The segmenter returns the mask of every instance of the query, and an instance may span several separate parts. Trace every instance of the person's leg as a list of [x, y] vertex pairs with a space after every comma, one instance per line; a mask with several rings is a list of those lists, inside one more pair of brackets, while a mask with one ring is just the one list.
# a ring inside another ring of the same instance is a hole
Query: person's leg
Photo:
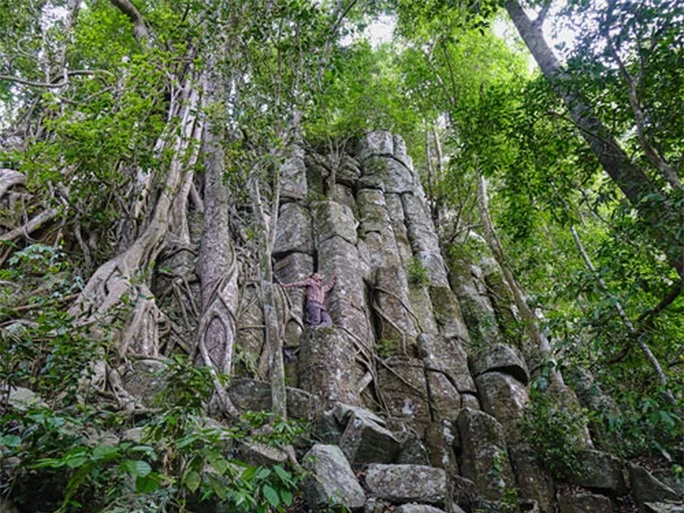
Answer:
[[321, 321], [320, 322], [320, 326], [325, 327], [331, 327], [333, 324], [332, 320], [329, 314], [325, 309], [321, 309], [320, 316]]
[[306, 306], [307, 314], [307, 323], [312, 326], [316, 326], [320, 325], [321, 321], [321, 312], [323, 309], [321, 305], [315, 302], [309, 301]]

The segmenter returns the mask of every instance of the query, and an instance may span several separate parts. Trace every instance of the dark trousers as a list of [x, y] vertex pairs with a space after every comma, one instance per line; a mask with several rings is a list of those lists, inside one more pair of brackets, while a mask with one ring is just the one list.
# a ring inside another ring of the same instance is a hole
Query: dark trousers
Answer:
[[317, 327], [329, 327], [333, 324], [330, 316], [321, 303], [314, 301], [307, 301], [306, 308], [306, 320], [307, 324]]

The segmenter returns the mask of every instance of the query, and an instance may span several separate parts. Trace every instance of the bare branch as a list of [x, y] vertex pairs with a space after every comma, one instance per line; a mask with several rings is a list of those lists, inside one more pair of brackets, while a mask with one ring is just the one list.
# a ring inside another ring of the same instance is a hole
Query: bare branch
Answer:
[[104, 74], [113, 76], [111, 73], [105, 70], [75, 70], [73, 71], [66, 71], [63, 76], [60, 76], [58, 81], [48, 82], [41, 82], [24, 79], [7, 75], [0, 74], [0, 80], [10, 81], [31, 87], [50, 88], [60, 88], [69, 85], [67, 77], [78, 76], [95, 76]]
[[22, 235], [26, 236], [38, 229], [43, 225], [56, 217], [58, 213], [57, 209], [52, 208], [43, 211], [25, 224], [0, 236], [0, 242], [8, 241], [12, 241], [22, 236]]

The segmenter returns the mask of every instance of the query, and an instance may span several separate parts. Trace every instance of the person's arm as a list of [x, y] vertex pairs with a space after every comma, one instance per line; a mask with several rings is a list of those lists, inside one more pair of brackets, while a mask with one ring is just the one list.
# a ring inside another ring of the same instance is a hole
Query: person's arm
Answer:
[[307, 279], [300, 281], [287, 284], [282, 284], [283, 289], [284, 288], [292, 288], [296, 287], [298, 288], [305, 287], [309, 285], [310, 280], [308, 277]]
[[323, 287], [324, 292], [329, 292], [333, 287], [336, 281], [338, 276], [337, 271], [334, 271], [333, 274], [330, 279]]

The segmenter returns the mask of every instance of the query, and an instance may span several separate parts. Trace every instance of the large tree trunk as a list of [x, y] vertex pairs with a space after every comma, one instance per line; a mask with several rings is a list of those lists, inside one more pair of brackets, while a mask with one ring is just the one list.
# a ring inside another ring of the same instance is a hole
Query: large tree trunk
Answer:
[[[203, 147], [205, 171], [204, 226], [200, 255], [202, 312], [198, 330], [197, 347], [203, 364], [210, 367], [214, 376], [216, 391], [224, 411], [232, 416], [237, 416], [238, 412], [217, 377], [217, 373], [230, 375], [236, 332], [236, 313], [238, 306], [238, 265], [229, 227], [229, 209], [230, 191], [223, 178], [225, 167], [225, 154], [222, 145], [225, 139], [225, 132], [220, 125], [208, 119], [205, 126]], [[205, 107], [222, 100], [221, 82], [208, 71], [203, 78], [204, 100]]]
[[650, 226], [652, 234], [658, 246], [667, 256], [669, 262], [684, 280], [684, 242], [676, 238], [676, 231], [682, 224], [684, 215], [666, 201], [655, 204], [652, 198], [662, 193], [649, 179], [640, 167], [634, 164], [605, 125], [596, 118], [567, 73], [563, 71], [559, 62], [546, 42], [540, 26], [530, 20], [517, 0], [506, 0], [505, 7], [517, 29], [545, 76], [566, 105], [574, 122], [593, 151], [604, 169], [622, 191], [633, 207], [637, 209], [641, 218]]
[[283, 419], [287, 419], [287, 410], [284, 365], [282, 350], [283, 346], [275, 299], [273, 292], [274, 283], [273, 278], [272, 251], [277, 224], [277, 215], [279, 192], [279, 177], [275, 176], [274, 197], [272, 204], [272, 211], [269, 217], [265, 210], [259, 184], [259, 177], [256, 173], [249, 177], [249, 188], [256, 225], [259, 232], [259, 268], [260, 292], [264, 314], [265, 332], [265, 345], [269, 355], [269, 365], [272, 401], [272, 414]]

